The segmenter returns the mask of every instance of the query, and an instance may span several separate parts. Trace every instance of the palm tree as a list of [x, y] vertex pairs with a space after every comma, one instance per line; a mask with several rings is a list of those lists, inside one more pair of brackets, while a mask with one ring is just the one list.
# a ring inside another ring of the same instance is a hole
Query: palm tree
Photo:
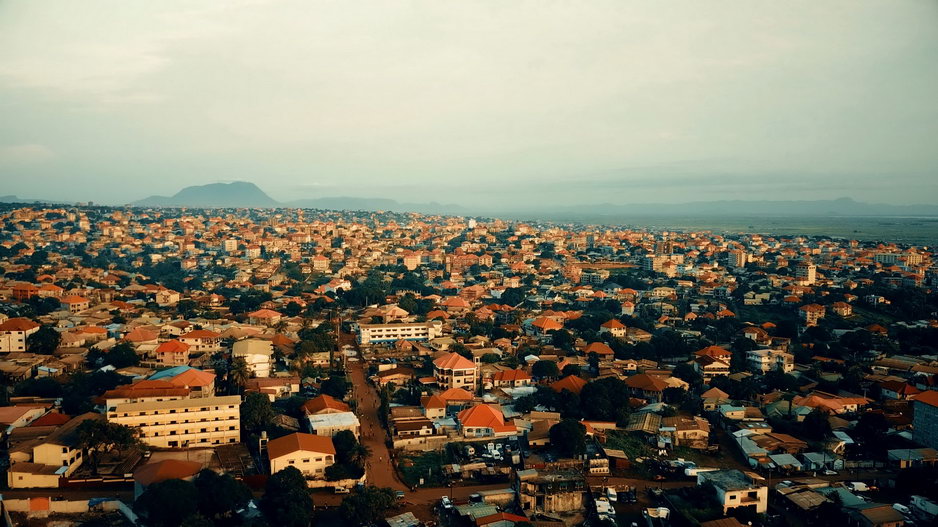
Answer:
[[228, 374], [228, 389], [230, 394], [233, 387], [237, 386], [239, 395], [242, 392], [245, 385], [250, 377], [250, 371], [247, 363], [245, 359], [241, 357], [237, 357], [232, 360]]
[[349, 461], [353, 464], [360, 467], [364, 467], [367, 459], [372, 453], [369, 447], [361, 443], [357, 443], [353, 449], [348, 453]]

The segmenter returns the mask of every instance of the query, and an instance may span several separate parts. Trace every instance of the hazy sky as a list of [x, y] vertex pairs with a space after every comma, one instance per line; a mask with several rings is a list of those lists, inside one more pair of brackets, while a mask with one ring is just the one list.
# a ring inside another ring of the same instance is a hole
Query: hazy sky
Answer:
[[671, 202], [718, 199], [813, 199], [849, 196], [862, 201], [925, 203], [938, 201], [938, 3], [933, 0], [678, 1], [656, 0], [329, 1], [3, 0], [0, 4], [0, 195], [122, 203], [153, 194], [172, 194], [185, 185], [235, 180], [253, 181], [277, 200], [330, 196], [388, 197], [400, 200], [503, 205], [509, 203]]

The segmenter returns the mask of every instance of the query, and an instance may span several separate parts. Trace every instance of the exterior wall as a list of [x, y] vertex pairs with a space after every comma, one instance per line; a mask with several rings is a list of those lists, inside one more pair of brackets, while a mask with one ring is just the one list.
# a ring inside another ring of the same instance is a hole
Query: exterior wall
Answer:
[[914, 408], [913, 435], [916, 441], [930, 448], [938, 448], [938, 408], [922, 402], [914, 402]]
[[312, 478], [323, 479], [325, 468], [334, 464], [334, 455], [325, 453], [306, 451], [298, 451], [280, 457], [271, 459], [271, 473], [275, 473], [288, 467], [293, 466], [299, 470], [308, 478]]
[[25, 331], [8, 331], [0, 332], [0, 352], [21, 352], [26, 351], [26, 340], [28, 336], [38, 331], [39, 327]]
[[476, 388], [476, 368], [460, 370], [454, 370], [434, 368], [434, 374], [439, 385], [448, 388], [463, 388], [470, 392], [474, 392]]
[[717, 487], [717, 495], [718, 499], [723, 505], [724, 513], [733, 508], [749, 506], [754, 506], [757, 513], [763, 513], [767, 511], [768, 487], [759, 487], [755, 489], [750, 489], [734, 491], [725, 491]]
[[[7, 484], [10, 489], [27, 488], [59, 488], [60, 476], [56, 475], [38, 474], [33, 474], [22, 472], [15, 472], [11, 469], [7, 474]], [[9, 500], [4, 500], [5, 505]]]
[[81, 450], [50, 443], [44, 443], [33, 448], [33, 462], [40, 464], [54, 466], [58, 467], [67, 465], [68, 469], [63, 476], [71, 475], [82, 463], [82, 454]]
[[240, 440], [240, 396], [227, 396], [157, 402], [120, 404], [108, 411], [108, 421], [139, 428], [141, 440], [149, 445], [166, 448], [182, 448], [235, 443]]
[[400, 340], [425, 341], [442, 336], [442, 325], [431, 322], [426, 323], [404, 324], [359, 324], [359, 342], [366, 345], [371, 344], [393, 342]]

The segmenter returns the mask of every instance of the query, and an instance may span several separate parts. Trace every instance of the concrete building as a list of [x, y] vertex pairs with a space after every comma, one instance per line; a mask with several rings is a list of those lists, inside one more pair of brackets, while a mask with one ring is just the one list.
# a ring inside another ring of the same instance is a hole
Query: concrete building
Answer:
[[773, 349], [759, 349], [748, 351], [746, 355], [748, 366], [754, 371], [764, 373], [780, 369], [785, 373], [790, 373], [794, 368], [794, 356], [790, 353]]
[[728, 470], [720, 470], [698, 473], [698, 485], [709, 483], [714, 486], [717, 501], [722, 505], [724, 514], [731, 509], [739, 507], [753, 507], [756, 513], [763, 513], [767, 511], [768, 487], [756, 484], [751, 478], [739, 470], [730, 469]]
[[399, 340], [420, 341], [427, 341], [442, 336], [443, 324], [440, 320], [427, 321], [429, 322], [415, 323], [371, 324], [359, 324], [359, 343], [365, 345], [395, 342]]
[[270, 472], [273, 474], [288, 467], [292, 466], [300, 470], [307, 479], [322, 479], [326, 468], [334, 464], [335, 460], [335, 449], [331, 437], [327, 437], [302, 433], [295, 433], [268, 441], [267, 450], [270, 462]]
[[934, 391], [926, 391], [915, 397], [913, 404], [914, 417], [913, 420], [913, 437], [915, 441], [925, 446], [938, 449], [938, 392]]
[[443, 388], [461, 388], [473, 393], [476, 388], [476, 373], [477, 369], [474, 362], [454, 352], [451, 352], [438, 358], [433, 361], [433, 366], [434, 376], [438, 385]]
[[0, 324], [0, 352], [26, 352], [26, 341], [28, 337], [39, 330], [40, 326], [39, 324], [27, 318], [12, 318]]
[[533, 513], [565, 513], [581, 511], [585, 506], [588, 489], [586, 482], [582, 474], [578, 472], [540, 471], [533, 468], [516, 472], [515, 489], [518, 495], [521, 509], [529, 515]]
[[800, 262], [794, 266], [794, 274], [796, 282], [806, 285], [813, 285], [816, 281], [816, 275], [817, 267], [815, 264], [808, 262]]
[[324, 413], [308, 415], [307, 422], [311, 432], [315, 435], [333, 437], [339, 432], [345, 430], [351, 431], [358, 438], [360, 434], [360, 422], [357, 416], [352, 412], [339, 412], [337, 413]]
[[273, 347], [271, 341], [260, 339], [246, 339], [235, 342], [232, 352], [232, 356], [245, 359], [250, 370], [256, 377], [269, 377], [273, 358]]
[[109, 421], [128, 426], [140, 428], [140, 440], [155, 447], [170, 448], [183, 448], [237, 443], [240, 439], [240, 396], [211, 397], [117, 404], [108, 410], [107, 417]]
[[78, 446], [77, 428], [84, 421], [90, 419], [101, 419], [102, 415], [95, 413], [87, 413], [73, 418], [47, 436], [32, 445], [31, 451], [10, 452], [11, 464], [7, 474], [7, 483], [10, 488], [58, 488], [60, 477], [66, 477], [74, 473], [83, 462], [82, 450]]

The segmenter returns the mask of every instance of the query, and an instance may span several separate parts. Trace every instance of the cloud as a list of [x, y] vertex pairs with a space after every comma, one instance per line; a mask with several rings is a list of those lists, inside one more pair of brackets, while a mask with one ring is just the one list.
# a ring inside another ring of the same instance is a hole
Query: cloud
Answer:
[[57, 157], [57, 153], [45, 145], [37, 144], [20, 144], [0, 147], [0, 163], [21, 165], [39, 163], [51, 160]]

